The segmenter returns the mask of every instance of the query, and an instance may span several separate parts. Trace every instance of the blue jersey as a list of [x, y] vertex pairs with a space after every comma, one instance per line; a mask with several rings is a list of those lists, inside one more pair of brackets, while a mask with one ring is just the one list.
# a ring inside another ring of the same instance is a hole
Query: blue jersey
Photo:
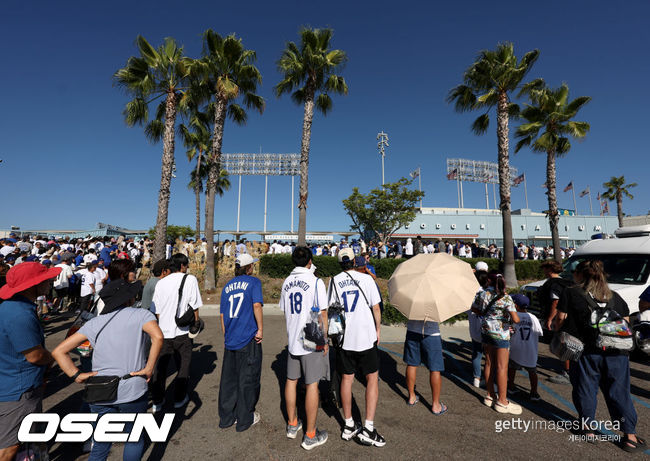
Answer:
[[360, 255], [361, 251], [361, 247], [360, 244], [356, 243], [353, 243], [351, 246], [355, 255], [356, 256]]
[[248, 344], [253, 338], [257, 332], [258, 328], [254, 315], [253, 304], [258, 303], [263, 304], [261, 281], [255, 277], [244, 275], [231, 279], [223, 288], [220, 301], [220, 310], [224, 320], [225, 334], [225, 348], [229, 350], [239, 350]]

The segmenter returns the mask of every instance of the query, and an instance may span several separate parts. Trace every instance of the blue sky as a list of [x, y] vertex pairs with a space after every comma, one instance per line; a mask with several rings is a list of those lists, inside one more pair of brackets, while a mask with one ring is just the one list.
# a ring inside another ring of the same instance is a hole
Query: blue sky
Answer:
[[[612, 175], [625, 175], [627, 182], [638, 182], [634, 200], [623, 202], [628, 214], [645, 214], [650, 208], [650, 184], [644, 179], [650, 164], [646, 133], [649, 93], [637, 87], [650, 73], [648, 59], [650, 3], [642, 1], [622, 2], [587, 1], [534, 3], [516, 2], [355, 2], [253, 1], [244, 3], [199, 1], [63, 2], [6, 0], [0, 20], [0, 35], [4, 65], [0, 78], [4, 90], [0, 113], [0, 182], [4, 196], [0, 229], [16, 224], [24, 228], [92, 228], [99, 221], [132, 228], [148, 228], [155, 223], [162, 145], [148, 144], [141, 129], [126, 127], [121, 113], [128, 97], [112, 85], [111, 75], [136, 53], [134, 38], [140, 33], [156, 46], [167, 36], [175, 37], [190, 57], [200, 56], [202, 32], [209, 27], [222, 34], [236, 33], [248, 48], [256, 50], [263, 83], [259, 91], [268, 101], [264, 115], [250, 113], [246, 127], [226, 122], [223, 152], [299, 152], [303, 110], [286, 97], [277, 100], [271, 90], [281, 77], [274, 66], [287, 40], [296, 40], [300, 25], [334, 28], [333, 46], [347, 51], [350, 60], [342, 73], [349, 84], [349, 95], [335, 98], [333, 111], [326, 117], [316, 115], [312, 133], [308, 230], [346, 230], [350, 224], [340, 203], [356, 185], [365, 192], [381, 183], [381, 162], [376, 147], [376, 133], [383, 129], [391, 137], [386, 159], [386, 181], [395, 180], [421, 166], [425, 206], [457, 206], [456, 185], [445, 178], [445, 158], [452, 157], [497, 161], [495, 125], [481, 138], [472, 134], [469, 127], [477, 114], [457, 114], [444, 100], [449, 89], [458, 84], [479, 50], [493, 47], [500, 41], [513, 41], [518, 55], [537, 47], [542, 52], [529, 77], [543, 77], [553, 87], [567, 81], [573, 97], [587, 95], [593, 98], [577, 118], [591, 123], [591, 131], [558, 165], [559, 188], [573, 181], [578, 192], [589, 185], [595, 194]], [[190, 167], [182, 144], [177, 140], [177, 178], [173, 180], [169, 223], [194, 225], [194, 193], [186, 188]], [[527, 175], [530, 207], [538, 212], [547, 208], [543, 188], [546, 157], [523, 150], [512, 158], [512, 164]], [[264, 177], [243, 177], [241, 229], [262, 229], [263, 220]], [[268, 229], [287, 230], [290, 224], [290, 178], [270, 177]], [[217, 201], [215, 228], [232, 230], [236, 224], [237, 180], [233, 178], [233, 188]], [[465, 184], [465, 207], [485, 207], [483, 184]], [[513, 209], [525, 206], [522, 187], [513, 190]], [[559, 191], [559, 207], [573, 208], [572, 195]], [[578, 211], [587, 212], [589, 200], [578, 198]]]

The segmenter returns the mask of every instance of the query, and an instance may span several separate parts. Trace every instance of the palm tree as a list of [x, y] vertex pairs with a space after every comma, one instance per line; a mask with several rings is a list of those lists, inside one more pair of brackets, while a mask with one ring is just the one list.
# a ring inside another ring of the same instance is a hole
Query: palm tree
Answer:
[[448, 103], [455, 102], [455, 111], [462, 112], [473, 110], [486, 111], [473, 122], [472, 131], [478, 135], [484, 134], [489, 126], [489, 111], [496, 106], [497, 124], [498, 158], [500, 204], [503, 232], [504, 276], [508, 287], [517, 287], [517, 282], [514, 265], [514, 253], [511, 216], [511, 198], [510, 194], [511, 184], [509, 158], [509, 117], [518, 113], [518, 106], [510, 102], [510, 93], [516, 90], [539, 56], [539, 50], [528, 51], [518, 62], [512, 43], [500, 43], [495, 50], [483, 50], [472, 65], [465, 71], [462, 84], [451, 90], [447, 99]]
[[[226, 115], [230, 117], [235, 123], [244, 124], [247, 119], [246, 110], [234, 101], [241, 98], [245, 106], [263, 112], [265, 105], [264, 99], [255, 93], [262, 80], [260, 72], [254, 64], [256, 57], [255, 51], [245, 49], [242, 43], [234, 34], [224, 38], [209, 28], [204, 34], [203, 57], [195, 62], [191, 71], [193, 75], [200, 79], [200, 84], [193, 91], [193, 97], [199, 100], [211, 101], [207, 110], [212, 116], [213, 124], [212, 143], [208, 160], [209, 172], [207, 181], [206, 204], [205, 237], [211, 249], [214, 239], [214, 215], [215, 197], [221, 173], [221, 152]], [[211, 290], [216, 288], [214, 255], [214, 251], [207, 251], [204, 289]]]
[[[179, 105], [184, 105], [185, 84], [189, 60], [183, 56], [183, 48], [178, 46], [173, 38], [166, 38], [161, 46], [155, 50], [143, 36], [137, 36], [136, 41], [140, 57], [133, 56], [128, 59], [126, 65], [115, 73], [113, 77], [116, 85], [122, 87], [133, 99], [127, 103], [124, 112], [125, 120], [128, 126], [145, 125], [145, 134], [152, 141], [163, 140], [162, 166], [153, 254], [153, 261], [165, 258], [166, 233], [171, 182], [174, 163], [175, 122]], [[149, 104], [159, 98], [164, 98], [158, 105], [156, 112], [158, 116], [149, 123]]]
[[637, 183], [632, 183], [626, 184], [624, 176], [616, 177], [612, 176], [610, 180], [602, 185], [607, 189], [602, 195], [602, 197], [608, 200], [616, 200], [619, 225], [620, 228], [624, 226], [623, 218], [624, 214], [622, 208], [622, 203], [623, 195], [627, 196], [630, 200], [634, 198], [629, 189], [637, 186]]
[[288, 42], [277, 64], [279, 71], [283, 73], [283, 78], [275, 87], [275, 92], [278, 97], [285, 93], [291, 93], [291, 97], [295, 103], [304, 105], [300, 168], [298, 245], [306, 245], [306, 214], [308, 190], [308, 172], [311, 130], [314, 110], [314, 106], [325, 115], [332, 109], [332, 101], [328, 93], [347, 94], [348, 88], [344, 78], [335, 73], [340, 70], [347, 59], [346, 53], [341, 50], [330, 50], [330, 43], [333, 33], [332, 29], [315, 29], [303, 28], [300, 32], [300, 48], [293, 42]]
[[201, 230], [200, 225], [200, 216], [201, 204], [200, 197], [203, 190], [203, 186], [208, 174], [208, 169], [206, 165], [206, 154], [210, 148], [211, 143], [209, 122], [207, 114], [197, 111], [193, 115], [189, 123], [189, 127], [184, 124], [179, 125], [179, 132], [186, 148], [188, 148], [186, 153], [188, 161], [192, 162], [196, 157], [196, 167], [190, 174], [191, 180], [187, 186], [195, 191], [196, 221], [196, 241], [200, 239]]
[[546, 180], [549, 210], [548, 214], [553, 244], [555, 261], [561, 262], [560, 242], [558, 229], [559, 215], [557, 204], [556, 187], [556, 157], [566, 156], [571, 147], [569, 136], [578, 139], [584, 138], [590, 129], [589, 123], [571, 120], [583, 106], [592, 99], [583, 95], [568, 103], [569, 87], [565, 84], [556, 89], [551, 89], [546, 86], [543, 80], [538, 79], [525, 86], [522, 92], [528, 94], [531, 104], [526, 104], [526, 108], [519, 115], [528, 122], [520, 125], [517, 130], [515, 136], [520, 139], [516, 145], [515, 152], [519, 152], [523, 146], [530, 146], [533, 152], [546, 153], [547, 160], [546, 167]]

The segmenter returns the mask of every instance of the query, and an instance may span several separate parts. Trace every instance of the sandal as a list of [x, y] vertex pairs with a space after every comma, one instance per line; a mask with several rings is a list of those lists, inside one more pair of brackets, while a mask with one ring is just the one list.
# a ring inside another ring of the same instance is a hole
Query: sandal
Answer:
[[448, 407], [441, 401], [440, 403], [441, 407], [441, 410], [438, 412], [433, 411], [433, 407], [432, 409], [432, 413], [436, 416], [440, 416], [444, 414], [448, 411]]
[[408, 400], [407, 398], [406, 404], [411, 407], [415, 406], [419, 401], [419, 396], [417, 395], [416, 394], [415, 401], [411, 403], [410, 401], [410, 397]]
[[622, 441], [622, 446], [621, 446], [623, 450], [630, 453], [634, 453], [646, 449], [646, 444], [645, 440], [637, 436], [637, 442], [632, 441], [626, 437]]

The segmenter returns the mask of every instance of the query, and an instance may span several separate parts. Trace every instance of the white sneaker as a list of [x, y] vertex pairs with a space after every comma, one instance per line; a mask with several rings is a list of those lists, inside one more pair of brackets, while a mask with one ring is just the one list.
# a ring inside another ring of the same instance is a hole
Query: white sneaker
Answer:
[[509, 401], [507, 405], [500, 404], [497, 400], [494, 405], [495, 410], [500, 413], [506, 413], [510, 414], [519, 415], [522, 413], [522, 407], [519, 405]]
[[174, 403], [174, 408], [177, 409], [181, 408], [186, 405], [189, 401], [189, 397], [187, 394], [184, 399], [182, 401]]
[[477, 377], [474, 377], [473, 382], [473, 386], [477, 388], [481, 387], [480, 386], [481, 379]]

